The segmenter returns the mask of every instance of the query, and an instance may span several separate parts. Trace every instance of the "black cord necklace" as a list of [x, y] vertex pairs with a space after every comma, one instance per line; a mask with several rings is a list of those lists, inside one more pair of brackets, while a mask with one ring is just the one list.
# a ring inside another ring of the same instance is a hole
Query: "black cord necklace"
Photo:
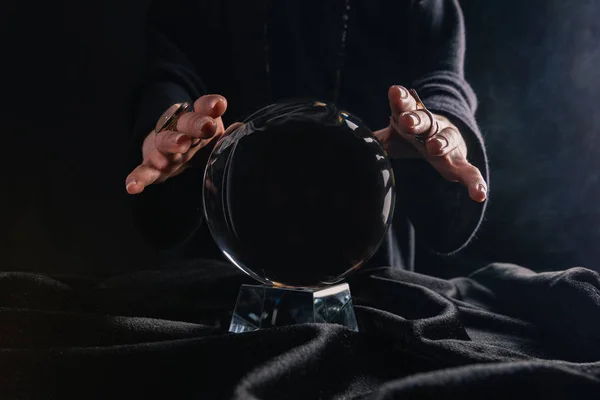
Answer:
[[[338, 102], [342, 78], [341, 72], [343, 68], [346, 54], [346, 44], [350, 6], [350, 0], [344, 0], [344, 10], [342, 14], [342, 31], [340, 37], [340, 45], [338, 50], [335, 77], [335, 83], [332, 97], [334, 102]], [[263, 41], [264, 63], [266, 78], [266, 86], [269, 102], [273, 101], [270, 58], [270, 49], [268, 37], [268, 14], [270, 2], [272, 0], [264, 0], [264, 10]]]

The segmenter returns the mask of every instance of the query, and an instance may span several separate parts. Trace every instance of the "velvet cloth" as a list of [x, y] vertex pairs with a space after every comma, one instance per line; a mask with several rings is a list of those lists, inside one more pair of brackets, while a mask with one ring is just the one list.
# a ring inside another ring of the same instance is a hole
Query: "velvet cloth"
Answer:
[[468, 277], [442, 280], [392, 268], [361, 271], [350, 280], [360, 332], [356, 333], [339, 326], [322, 324], [290, 326], [243, 334], [228, 334], [227, 328], [240, 283], [249, 283], [248, 278], [230, 265], [206, 261], [96, 280], [71, 276], [51, 276], [23, 273], [0, 274], [0, 398], [31, 398], [324, 399], [453, 398], [524, 397], [528, 394], [544, 398], [597, 398], [600, 386], [600, 280], [597, 273], [580, 267], [554, 273], [536, 273], [515, 265], [495, 264], [476, 271]]

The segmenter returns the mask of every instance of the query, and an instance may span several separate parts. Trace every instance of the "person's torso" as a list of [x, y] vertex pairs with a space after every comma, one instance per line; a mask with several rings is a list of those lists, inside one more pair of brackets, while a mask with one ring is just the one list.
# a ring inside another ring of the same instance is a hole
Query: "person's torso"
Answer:
[[[390, 113], [387, 95], [389, 86], [396, 84], [409, 85], [412, 78], [408, 54], [403, 54], [406, 28], [403, 22], [409, 18], [410, 1], [386, 1], [338, 0], [334, 1], [304, 0], [285, 1], [277, 0], [255, 0], [251, 1], [225, 1], [208, 11], [210, 16], [198, 36], [219, 44], [211, 47], [211, 58], [216, 62], [206, 62], [206, 53], [190, 51], [194, 45], [189, 45], [186, 52], [198, 68], [201, 77], [210, 92], [224, 94], [228, 100], [227, 124], [242, 119], [264, 105], [289, 98], [307, 98], [330, 101], [360, 117], [373, 131], [388, 126]], [[392, 249], [385, 243], [370, 264], [381, 265], [392, 262], [412, 268], [414, 250], [413, 231], [403, 210], [396, 209], [394, 235], [399, 244]]]

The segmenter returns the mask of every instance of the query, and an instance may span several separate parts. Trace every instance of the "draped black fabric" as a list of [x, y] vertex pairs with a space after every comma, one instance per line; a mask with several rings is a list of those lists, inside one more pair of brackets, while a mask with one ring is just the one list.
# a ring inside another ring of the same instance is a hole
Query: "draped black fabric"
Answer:
[[147, 271], [100, 280], [70, 276], [49, 276], [25, 273], [1, 273], [0, 278], [0, 398], [81, 398], [334, 399], [447, 398], [518, 397], [533, 393], [541, 398], [596, 398], [600, 390], [600, 277], [593, 271], [577, 267], [563, 272], [537, 273], [515, 265], [493, 264], [465, 278], [442, 280], [397, 269], [385, 268], [361, 271], [350, 280], [360, 332], [353, 332], [337, 325], [311, 324], [276, 328], [245, 334], [228, 334], [228, 324], [240, 284], [249, 282], [248, 278], [229, 265], [208, 261], [171, 266], [167, 269]]

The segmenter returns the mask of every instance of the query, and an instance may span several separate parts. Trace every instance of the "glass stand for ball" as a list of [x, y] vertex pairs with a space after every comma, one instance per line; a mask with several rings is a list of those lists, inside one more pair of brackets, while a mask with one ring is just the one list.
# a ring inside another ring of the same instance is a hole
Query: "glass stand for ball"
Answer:
[[263, 285], [243, 285], [240, 289], [230, 325], [229, 332], [236, 333], [249, 332], [279, 326], [283, 326], [307, 323], [332, 323], [344, 326], [354, 331], [358, 330], [353, 304], [348, 284], [344, 283], [318, 289], [296, 289], [282, 288]]

